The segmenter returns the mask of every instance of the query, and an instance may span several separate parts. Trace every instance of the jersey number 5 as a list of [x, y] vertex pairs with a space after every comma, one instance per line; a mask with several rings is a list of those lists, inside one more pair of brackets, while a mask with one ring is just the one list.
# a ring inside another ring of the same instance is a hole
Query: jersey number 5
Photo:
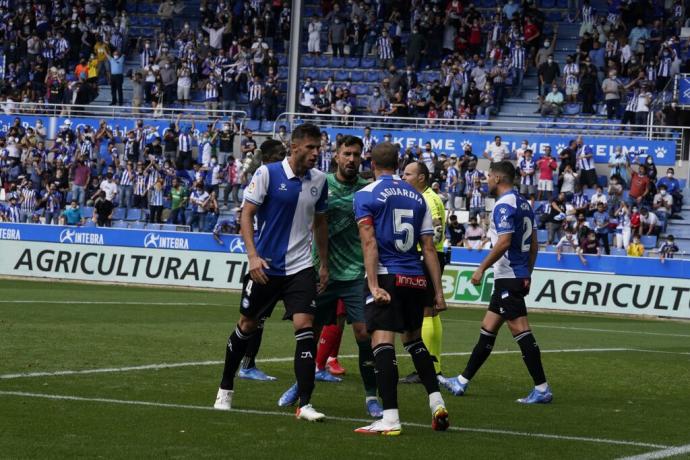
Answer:
[[532, 241], [528, 242], [528, 241], [532, 235], [533, 231], [532, 220], [528, 217], [524, 217], [523, 222], [523, 230], [521, 252], [530, 252], [531, 242]]
[[403, 221], [404, 218], [409, 219], [413, 217], [413, 210], [409, 209], [394, 209], [393, 213], [394, 219], [394, 235], [402, 235], [402, 239], [396, 238], [395, 241], [395, 247], [400, 252], [407, 252], [413, 247], [414, 228], [412, 223]]

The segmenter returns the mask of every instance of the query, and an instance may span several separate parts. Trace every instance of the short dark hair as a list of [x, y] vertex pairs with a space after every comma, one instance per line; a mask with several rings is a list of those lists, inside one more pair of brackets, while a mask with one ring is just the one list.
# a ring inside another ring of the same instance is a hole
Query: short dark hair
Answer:
[[506, 160], [495, 162], [491, 163], [490, 170], [494, 172], [502, 175], [507, 178], [506, 182], [513, 184], [515, 177], [515, 168], [511, 162]]
[[398, 145], [388, 142], [383, 142], [375, 146], [372, 151], [372, 159], [376, 164], [378, 168], [390, 170], [396, 170], [398, 166]]
[[316, 125], [309, 123], [305, 123], [300, 125], [294, 129], [291, 135], [291, 141], [301, 140], [306, 138], [319, 139], [321, 136], [321, 131]]
[[417, 161], [416, 163], [418, 170], [418, 174], [421, 174], [425, 176], [425, 184], [428, 185], [431, 178], [430, 172], [428, 167], [425, 163], [421, 161]]
[[336, 148], [339, 149], [342, 145], [347, 147], [351, 146], [356, 145], [363, 149], [363, 141], [359, 137], [352, 135], [345, 135], [337, 140]]
[[271, 163], [283, 160], [287, 153], [284, 146], [280, 141], [272, 139], [268, 139], [261, 144], [260, 149], [262, 153], [262, 157], [261, 158], [264, 163]]

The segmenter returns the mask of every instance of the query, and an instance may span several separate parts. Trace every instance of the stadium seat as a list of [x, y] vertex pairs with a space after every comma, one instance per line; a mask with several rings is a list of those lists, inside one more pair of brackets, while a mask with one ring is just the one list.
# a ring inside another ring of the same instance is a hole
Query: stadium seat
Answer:
[[319, 56], [316, 60], [314, 65], [318, 67], [329, 67], [331, 66], [330, 62], [330, 58], [326, 56]]
[[112, 215], [112, 219], [115, 220], [122, 220], [125, 218], [126, 210], [125, 208], [117, 207], [119, 208], [115, 208]]
[[349, 78], [350, 76], [348, 71], [337, 71], [335, 75], [335, 79], [338, 81], [343, 81]]
[[376, 63], [376, 59], [372, 58], [363, 58], [361, 61], [361, 67], [366, 69], [370, 69], [375, 67]]
[[148, 223], [144, 225], [144, 229], [157, 231], [161, 230], [161, 224], [152, 223]]
[[558, 22], [561, 20], [562, 16], [560, 11], [555, 11], [547, 13], [546, 17], [548, 21], [553, 22]]
[[83, 218], [88, 219], [92, 217], [94, 208], [92, 207], [85, 206], [81, 208], [82, 216]]
[[359, 67], [360, 65], [360, 59], [355, 57], [351, 57], [346, 59], [346, 67], [350, 69], [355, 69]]
[[112, 228], [117, 228], [124, 229], [129, 228], [129, 226], [127, 222], [122, 220], [112, 221]]
[[608, 177], [605, 175], [599, 175], [597, 178], [597, 184], [604, 188], [607, 187], [608, 183]]
[[361, 82], [363, 81], [365, 76], [363, 72], [361, 72], [355, 69], [350, 73], [350, 77], [353, 82]]
[[540, 244], [546, 244], [548, 240], [548, 232], [547, 230], [543, 230], [539, 229], [541, 230], [537, 230], [537, 236], [539, 245]]
[[311, 67], [315, 66], [315, 58], [312, 56], [306, 55], [302, 57], [302, 66], [305, 67]]
[[177, 225], [173, 224], [162, 224], [161, 227], [161, 231], [177, 231]]
[[333, 72], [332, 72], [329, 70], [326, 69], [318, 71], [318, 80], [322, 80], [325, 81], [329, 78], [333, 76]]
[[554, 245], [546, 245], [544, 249], [544, 252], [556, 252], [556, 246]]
[[260, 127], [260, 121], [258, 120], [254, 120], [248, 119], [250, 120], [246, 120], [246, 125], [245, 123], [246, 128], [250, 129], [253, 131], [258, 131]]
[[578, 115], [580, 112], [581, 108], [580, 104], [576, 103], [565, 104], [564, 113], [566, 115], [572, 115], [570, 116]]
[[263, 120], [261, 126], [261, 131], [264, 132], [272, 133], [274, 129], [275, 121], [273, 121]]
[[140, 209], [129, 209], [126, 214], [125, 220], [130, 221], [140, 220], [142, 216], [142, 210]]
[[307, 78], [311, 78], [313, 80], [318, 80], [320, 75], [319, 76], [319, 71], [314, 69], [307, 69], [305, 73], [305, 77]]
[[657, 236], [649, 235], [645, 235], [641, 236], [640, 241], [646, 249], [652, 249], [656, 248], [657, 242]]
[[343, 68], [345, 64], [345, 58], [339, 57], [335, 57], [331, 59], [331, 67], [339, 68]]
[[627, 253], [625, 249], [623, 248], [617, 248], [613, 247], [612, 249], [611, 247], [611, 255], [618, 256], [627, 256]]
[[288, 58], [286, 54], [280, 54], [277, 56], [278, 60], [279, 66], [287, 66], [288, 64]]
[[377, 72], [373, 72], [369, 71], [371, 72], [366, 72], [365, 75], [364, 80], [371, 83], [380, 82], [380, 80]]
[[129, 228], [136, 229], [145, 229], [146, 227], [146, 223], [141, 221], [135, 221], [131, 223], [131, 227]]
[[97, 223], [92, 220], [88, 220], [84, 223], [83, 227], [90, 228], [98, 226], [95, 224]]

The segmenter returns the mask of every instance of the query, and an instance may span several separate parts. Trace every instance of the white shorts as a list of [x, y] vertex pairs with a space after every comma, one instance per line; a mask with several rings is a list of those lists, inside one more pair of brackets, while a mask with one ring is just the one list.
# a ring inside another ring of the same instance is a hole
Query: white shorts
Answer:
[[539, 180], [538, 185], [538, 190], [543, 191], [553, 191], [553, 181], [551, 180]]
[[308, 52], [315, 53], [316, 53], [320, 52], [320, 37], [316, 37], [318, 38], [309, 38], [308, 43]]
[[569, 96], [573, 95], [577, 95], [579, 91], [579, 85], [576, 81], [576, 83], [573, 83], [566, 85], [566, 95]]

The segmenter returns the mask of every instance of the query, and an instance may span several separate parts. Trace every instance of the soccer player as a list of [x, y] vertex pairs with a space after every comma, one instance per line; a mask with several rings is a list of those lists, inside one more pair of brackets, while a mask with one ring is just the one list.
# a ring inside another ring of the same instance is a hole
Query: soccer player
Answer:
[[[430, 176], [429, 171], [425, 164], [420, 162], [414, 162], [406, 166], [403, 173], [403, 180], [414, 187], [417, 192], [421, 193], [431, 214], [434, 233], [433, 240], [440, 265], [440, 271], [442, 274], [445, 261], [444, 244], [445, 240], [446, 220], [445, 209], [441, 198], [433, 191], [429, 185]], [[434, 300], [435, 294], [433, 286], [428, 285], [424, 306], [424, 318], [422, 326], [422, 339], [431, 356], [437, 376], [441, 374], [442, 323], [438, 312], [434, 307]], [[418, 374], [413, 373], [400, 381], [404, 383], [421, 383]], [[429, 278], [429, 274], [425, 271], [425, 275]]]
[[457, 396], [465, 393], [469, 382], [489, 356], [493, 347], [500, 327], [506, 322], [523, 355], [523, 359], [534, 382], [535, 387], [527, 397], [518, 400], [521, 404], [550, 403], [553, 396], [544, 373], [539, 348], [529, 326], [524, 298], [529, 292], [531, 277], [537, 255], [538, 245], [533, 211], [528, 201], [514, 190], [515, 168], [509, 161], [491, 163], [488, 179], [490, 193], [497, 198], [492, 213], [489, 233], [493, 248], [475, 271], [471, 279], [472, 284], [481, 285], [484, 273], [490, 266], [494, 269], [494, 287], [489, 306], [481, 325], [479, 341], [475, 346], [465, 370], [456, 378], [445, 380], [448, 389]]
[[[314, 336], [313, 321], [316, 311], [317, 279], [311, 255], [312, 225], [314, 237], [321, 261], [328, 261], [328, 230], [326, 217], [328, 189], [325, 174], [315, 169], [320, 141], [320, 129], [312, 124], [302, 124], [294, 130], [291, 137], [291, 156], [281, 162], [260, 166], [245, 191], [245, 203], [241, 218], [241, 231], [248, 257], [248, 273], [244, 278], [239, 322], [230, 336], [227, 344], [224, 370], [214, 407], [220, 410], [231, 410], [235, 374], [240, 366], [249, 342], [261, 319], [270, 315], [278, 300], [282, 300], [286, 310], [285, 318], [293, 321], [296, 343], [294, 366], [298, 387], [299, 405], [295, 417], [315, 422], [324, 418], [310, 403], [314, 382], [316, 344]], [[322, 262], [319, 271], [319, 290], [325, 289], [328, 279], [328, 265]], [[256, 215], [259, 231], [255, 241], [253, 222]]]
[[437, 311], [446, 310], [446, 305], [442, 290], [440, 268], [432, 238], [434, 231], [430, 212], [422, 196], [411, 186], [394, 175], [398, 167], [398, 147], [386, 141], [376, 146], [372, 153], [372, 166], [376, 180], [355, 194], [354, 206], [364, 257], [367, 285], [365, 291], [365, 312], [367, 328], [371, 335], [378, 387], [383, 403], [383, 418], [368, 426], [357, 428], [356, 432], [366, 434], [399, 435], [401, 431], [397, 397], [398, 372], [394, 344], [395, 334], [400, 332], [406, 352], [411, 354], [414, 365], [429, 396], [429, 404], [432, 414], [432, 429], [445, 430], [449, 425], [449, 416], [439, 389], [432, 359], [421, 337], [427, 282], [416, 247], [420, 242], [426, 266], [435, 289], [435, 303]]
[[[360, 138], [348, 135], [342, 137], [338, 142], [335, 156], [336, 172], [327, 175], [329, 195], [327, 215], [329, 232], [328, 253], [329, 284], [327, 289], [317, 297], [316, 325], [336, 325], [338, 300], [342, 299], [345, 304], [347, 320], [351, 324], [359, 350], [359, 367], [365, 391], [365, 403], [368, 414], [379, 419], [382, 415], [382, 409], [376, 396], [377, 388], [370, 337], [365, 324], [364, 297], [364, 263], [359, 234], [353, 211], [353, 200], [356, 193], [369, 183], [359, 176], [363, 145]], [[296, 387], [292, 386], [280, 399], [278, 404], [282, 406], [292, 404], [296, 398]], [[317, 381], [340, 381], [323, 369], [317, 369]], [[313, 253], [315, 265], [319, 265], [319, 254], [315, 249]]]

